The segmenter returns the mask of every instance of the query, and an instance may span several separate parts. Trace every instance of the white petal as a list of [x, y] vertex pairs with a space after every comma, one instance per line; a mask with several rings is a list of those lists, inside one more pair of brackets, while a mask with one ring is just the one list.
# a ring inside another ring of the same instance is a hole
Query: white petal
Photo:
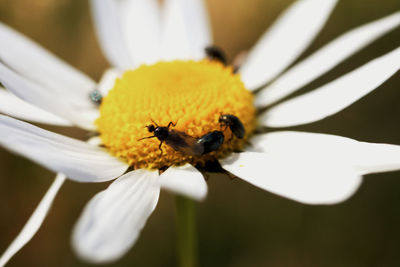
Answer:
[[118, 1], [102, 0], [91, 0], [92, 11], [98, 36], [104, 52], [112, 65], [122, 70], [143, 64], [150, 64], [154, 63], [159, 59], [160, 35], [160, 15], [159, 6], [156, 0], [122, 0]]
[[59, 190], [64, 182], [66, 177], [62, 174], [57, 174], [55, 180], [52, 184], [29, 219], [20, 232], [0, 258], [0, 267], [2, 267], [24, 246], [29, 242], [36, 233], [43, 222]]
[[162, 59], [167, 61], [177, 59], [186, 60], [191, 59], [191, 50], [189, 38], [189, 34], [185, 26], [184, 17], [181, 10], [181, 6], [179, 4], [179, 0], [166, 0], [165, 5], [163, 25], [164, 27], [162, 33], [162, 48], [161, 46]]
[[57, 116], [47, 112], [28, 103], [22, 100], [5, 90], [0, 87], [0, 112], [4, 113], [11, 116], [24, 120], [35, 122], [48, 124], [52, 125], [67, 126], [71, 126], [71, 123]]
[[271, 27], [261, 38], [256, 45], [251, 51], [247, 60], [240, 70], [241, 75], [246, 87], [252, 90], [264, 84], [272, 79], [276, 76], [294, 61], [305, 49], [312, 41], [324, 25], [335, 5], [338, 0], [299, 0], [294, 3]]
[[159, 54], [161, 38], [160, 21], [160, 13], [159, 6], [156, 0], [124, 0], [119, 2], [120, 15], [119, 15], [122, 22], [123, 32], [133, 61], [136, 66], [143, 64], [152, 64], [159, 60], [160, 56]]
[[278, 78], [271, 84], [258, 94], [254, 104], [259, 107], [269, 105], [294, 92], [318, 77], [325, 73], [350, 56], [366, 46], [389, 31], [400, 25], [400, 11], [394, 14], [356, 28], [340, 36], [304, 60], [298, 63]]
[[72, 179], [81, 182], [99, 182], [111, 180], [121, 175], [128, 167], [128, 165], [107, 153], [104, 149], [90, 145], [84, 142], [67, 137], [44, 130], [24, 122], [13, 119], [6, 116], [0, 115], [0, 144], [7, 149], [30, 159], [40, 164], [53, 171], [63, 173]]
[[270, 127], [282, 127], [293, 126], [317, 121], [334, 114], [344, 109], [379, 86], [397, 72], [400, 68], [400, 47], [391, 52], [374, 60], [343, 76], [313, 91], [287, 101], [272, 108], [259, 116], [260, 123]]
[[130, 56], [130, 52], [123, 31], [122, 23], [120, 19], [120, 9], [117, 1], [105, 0], [91, 0], [91, 9], [96, 32], [103, 52], [111, 64], [115, 67], [121, 69], [126, 69], [133, 66], [133, 61]]
[[100, 136], [94, 136], [87, 140], [87, 143], [93, 146], [99, 146], [103, 144], [101, 139]]
[[56, 90], [69, 92], [70, 94], [83, 95], [87, 96], [90, 91], [95, 88], [95, 83], [87, 76], [72, 67], [26, 37], [22, 35], [5, 25], [0, 23], [0, 55], [0, 60], [17, 72], [43, 86]]
[[95, 129], [94, 120], [98, 117], [99, 113], [98, 110], [94, 104], [90, 102], [88, 94], [80, 102], [77, 102], [81, 99], [71, 98], [69, 93], [65, 91], [53, 90], [49, 90], [46, 88], [24, 78], [19, 75], [12, 70], [0, 63], [0, 82], [9, 90], [14, 94], [25, 101], [45, 110], [53, 113], [85, 129], [91, 130]]
[[324, 134], [289, 131], [281, 131], [267, 134], [255, 135], [250, 141], [252, 145], [246, 149], [259, 152], [267, 152], [275, 154], [283, 154], [307, 151], [308, 154], [338, 156], [359, 173], [362, 174], [400, 170], [400, 145], [378, 144], [358, 141], [348, 138], [339, 136]]
[[349, 166], [339, 158], [328, 155], [317, 155], [311, 154], [306, 151], [293, 151], [293, 153], [282, 154], [280, 153], [269, 153], [245, 152], [238, 154], [235, 153], [227, 158], [220, 160], [222, 167], [233, 174], [250, 183], [260, 188], [290, 199], [304, 203], [311, 204], [334, 204], [345, 200], [351, 196], [359, 186], [361, 182], [361, 177]]
[[178, 194], [184, 195], [190, 198], [200, 201], [206, 197], [207, 193], [207, 185], [201, 173], [195, 168], [191, 164], [187, 164], [179, 167], [172, 167], [168, 168], [165, 172], [161, 174], [159, 181], [161, 188], [169, 190]]
[[355, 168], [359, 173], [364, 174], [377, 173], [382, 172], [395, 171], [400, 170], [400, 145], [384, 144], [377, 144], [364, 142], [360, 142], [359, 146], [354, 150], [355, 162]]
[[107, 69], [103, 74], [98, 85], [98, 88], [97, 88], [100, 92], [102, 96], [106, 96], [108, 93], [114, 86], [116, 79], [120, 77], [121, 75], [121, 73], [115, 69]]
[[162, 55], [164, 60], [183, 59], [200, 59], [205, 56], [204, 48], [212, 43], [212, 35], [205, 5], [204, 0], [195, 0], [191, 1], [181, 0], [165, 0], [164, 23], [162, 46]]
[[131, 248], [137, 239], [148, 218], [153, 211], [157, 203], [160, 189], [157, 183], [158, 177], [158, 171], [140, 170], [136, 170], [126, 174], [115, 181], [105, 190], [99, 193], [87, 204], [74, 229], [72, 239], [73, 246], [78, 255], [84, 259], [94, 263], [103, 263], [117, 260]]

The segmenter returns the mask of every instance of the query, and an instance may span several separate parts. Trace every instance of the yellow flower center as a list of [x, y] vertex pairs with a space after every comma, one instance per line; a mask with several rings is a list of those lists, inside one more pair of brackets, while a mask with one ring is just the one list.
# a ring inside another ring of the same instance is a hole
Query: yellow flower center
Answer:
[[[232, 67], [227, 67], [216, 61], [204, 60], [200, 61], [183, 61], [161, 62], [150, 66], [144, 65], [132, 71], [126, 71], [121, 78], [117, 79], [114, 86], [103, 99], [100, 108], [100, 116], [96, 122], [103, 143], [112, 154], [125, 160], [135, 168], [161, 168], [167, 166], [183, 164], [189, 162], [193, 164], [202, 164], [206, 161], [221, 157], [234, 150], [241, 149], [254, 128], [254, 118], [255, 112], [252, 94], [246, 90], [238, 75], [232, 73]], [[172, 121], [176, 126], [171, 125], [170, 129], [182, 132], [194, 138], [199, 138], [212, 131], [222, 131], [225, 137], [224, 142], [216, 151], [198, 156], [193, 156], [174, 149], [165, 142], [162, 146], [162, 155], [159, 149], [160, 140], [154, 138], [138, 140], [154, 134], [149, 132], [146, 126], [153, 124], [152, 120], [160, 126], [166, 126]], [[239, 118], [246, 130], [246, 136], [242, 139], [233, 136], [229, 127], [221, 127], [218, 121], [221, 114], [231, 114]]]

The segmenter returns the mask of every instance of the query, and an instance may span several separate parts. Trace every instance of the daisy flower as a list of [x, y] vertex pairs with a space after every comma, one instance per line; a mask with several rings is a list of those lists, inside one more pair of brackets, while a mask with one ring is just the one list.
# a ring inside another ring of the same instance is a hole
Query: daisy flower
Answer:
[[[79, 256], [91, 262], [100, 263], [117, 260], [132, 247], [157, 204], [160, 188], [197, 200], [203, 200], [208, 192], [203, 174], [211, 162], [233, 175], [262, 189], [292, 200], [308, 204], [334, 204], [345, 200], [355, 192], [362, 182], [362, 174], [400, 170], [400, 147], [396, 145], [361, 142], [349, 138], [325, 134], [278, 130], [284, 128], [314, 122], [337, 113], [378, 87], [400, 69], [400, 48], [391, 51], [314, 90], [286, 101], [280, 101], [325, 73], [350, 56], [400, 24], [399, 12], [350, 30], [291, 67], [323, 27], [338, 1], [332, 0], [297, 0], [287, 9], [251, 49], [238, 70], [206, 55], [205, 48], [213, 44], [206, 10], [201, 0], [166, 0], [161, 7], [156, 0], [92, 0], [91, 5], [97, 33], [103, 51], [113, 68], [106, 71], [98, 83], [7, 26], [0, 23], [0, 81], [5, 88], [0, 91], [0, 111], [10, 116], [0, 115], [0, 144], [7, 149], [30, 159], [57, 173], [55, 180], [24, 228], [0, 259], [1, 267], [37, 232], [65, 178], [79, 182], [102, 182], [114, 180], [107, 189], [95, 195], [86, 206], [74, 229], [72, 237], [73, 247]], [[67, 126], [76, 126], [99, 134], [86, 142], [74, 139], [42, 129], [8, 116], [28, 121]], [[177, 144], [167, 137], [143, 139], [152, 135], [156, 127], [167, 127], [168, 134], [182, 135], [189, 145]], [[244, 136], [236, 135], [235, 129], [220, 124], [221, 114], [233, 115], [243, 126]], [[214, 148], [215, 143], [199, 145], [199, 141], [214, 130], [222, 133], [223, 143]], [[265, 132], [263, 127], [277, 129]]]

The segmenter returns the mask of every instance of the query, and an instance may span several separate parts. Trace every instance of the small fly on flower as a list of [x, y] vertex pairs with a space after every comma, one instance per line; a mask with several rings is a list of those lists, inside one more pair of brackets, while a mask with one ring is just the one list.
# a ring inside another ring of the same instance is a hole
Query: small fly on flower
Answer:
[[221, 127], [225, 126], [225, 127], [224, 131], [227, 127], [229, 127], [231, 131], [237, 138], [241, 139], [244, 137], [245, 133], [245, 129], [243, 124], [238, 117], [235, 116], [230, 114], [221, 114], [219, 118], [219, 122], [221, 125]]
[[202, 144], [198, 143], [198, 139], [195, 138], [183, 132], [172, 129], [169, 129], [171, 125], [175, 127], [177, 123], [169, 122], [168, 126], [160, 126], [152, 120], [153, 124], [146, 126], [149, 132], [154, 134], [153, 136], [145, 137], [138, 140], [142, 140], [152, 138], [157, 138], [161, 141], [159, 145], [159, 149], [161, 152], [160, 156], [164, 153], [161, 147], [164, 142], [175, 150], [187, 155], [196, 156], [202, 155], [204, 151], [204, 147]]
[[225, 54], [222, 49], [214, 45], [212, 45], [205, 48], [205, 52], [208, 59], [213, 60], [219, 61], [225, 65], [227, 65], [227, 59]]

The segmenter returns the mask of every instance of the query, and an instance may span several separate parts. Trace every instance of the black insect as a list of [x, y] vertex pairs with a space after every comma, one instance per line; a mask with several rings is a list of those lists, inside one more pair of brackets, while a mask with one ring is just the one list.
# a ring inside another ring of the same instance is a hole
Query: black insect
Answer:
[[145, 137], [138, 140], [141, 140], [151, 138], [157, 138], [161, 141], [159, 145], [159, 149], [162, 155], [163, 151], [161, 147], [164, 142], [175, 150], [180, 152], [186, 155], [197, 156], [202, 155], [204, 151], [204, 146], [200, 143], [198, 143], [198, 139], [186, 134], [186, 133], [172, 129], [170, 129], [170, 125], [175, 126], [174, 122], [169, 122], [168, 126], [164, 127], [159, 125], [153, 121], [153, 124], [146, 126], [149, 132], [154, 134], [153, 136]]
[[207, 47], [206, 46], [205, 50], [207, 57], [211, 60], [215, 60], [219, 61], [225, 65], [227, 65], [227, 61], [226, 56], [222, 49], [216, 46], [212, 45]]
[[99, 90], [95, 89], [96, 90], [91, 91], [89, 95], [90, 98], [92, 102], [93, 102], [98, 105], [100, 105], [102, 101], [102, 96]]
[[229, 114], [221, 114], [219, 118], [219, 124], [220, 122], [221, 126], [225, 126], [225, 127], [224, 131], [227, 127], [229, 127], [231, 131], [237, 138], [241, 139], [244, 137], [245, 133], [245, 129], [242, 123], [239, 118], [233, 115]]
[[215, 151], [223, 144], [224, 140], [224, 136], [222, 132], [220, 131], [213, 131], [206, 134], [198, 139], [198, 144], [200, 144], [202, 145], [204, 150], [202, 154], [206, 154], [210, 152]]

